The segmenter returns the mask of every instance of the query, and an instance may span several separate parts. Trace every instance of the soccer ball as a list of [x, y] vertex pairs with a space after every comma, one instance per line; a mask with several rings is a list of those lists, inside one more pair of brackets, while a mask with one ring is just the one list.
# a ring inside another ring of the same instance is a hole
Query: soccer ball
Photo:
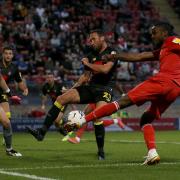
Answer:
[[67, 123], [70, 125], [74, 125], [77, 127], [75, 128], [79, 128], [86, 122], [85, 118], [85, 115], [82, 111], [76, 110], [74, 111], [72, 111], [68, 114], [67, 119]]

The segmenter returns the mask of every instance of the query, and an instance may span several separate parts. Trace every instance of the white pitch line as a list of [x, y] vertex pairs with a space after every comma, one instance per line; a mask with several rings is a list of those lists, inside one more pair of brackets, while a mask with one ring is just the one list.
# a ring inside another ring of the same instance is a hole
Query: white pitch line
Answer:
[[[116, 139], [112, 139], [108, 140], [106, 138], [106, 142], [115, 142], [119, 143], [117, 142], [122, 143], [144, 143], [144, 141], [142, 140], [125, 140], [121, 139], [121, 140]], [[180, 145], [180, 141], [178, 142], [174, 141], [170, 142], [172, 141], [156, 141], [157, 144], [173, 144]], [[95, 142], [95, 140], [93, 139], [86, 139], [82, 138], [81, 141], [91, 142]], [[55, 138], [46, 138], [46, 140], [58, 140]]]
[[[141, 166], [141, 163], [116, 163], [112, 164], [97, 164], [81, 165], [73, 165], [69, 164], [71, 165], [59, 166], [43, 166], [31, 167], [15, 168], [4, 168], [0, 169], [0, 171], [6, 171], [23, 170], [29, 170], [46, 169], [68, 169], [85, 168], [98, 168], [115, 167], [136, 166]], [[178, 162], [163, 162], [159, 164], [161, 165], [180, 165], [180, 161]]]
[[2, 170], [0, 170], [0, 174], [5, 174], [11, 176], [16, 176], [23, 177], [31, 179], [40, 180], [58, 180], [56, 179], [44, 177], [41, 177], [34, 175], [27, 174], [15, 172], [11, 172]]
[[[112, 139], [110, 140], [106, 140], [106, 142], [113, 142], [117, 143], [115, 142], [120, 143], [144, 143], [144, 141], [140, 140], [125, 140], [121, 139], [123, 140]], [[173, 144], [180, 145], [180, 142], [172, 141], [173, 142], [167, 141], [156, 141], [157, 144]], [[96, 140], [87, 139], [83, 139], [80, 141], [86, 141], [89, 142], [87, 141], [91, 142]]]

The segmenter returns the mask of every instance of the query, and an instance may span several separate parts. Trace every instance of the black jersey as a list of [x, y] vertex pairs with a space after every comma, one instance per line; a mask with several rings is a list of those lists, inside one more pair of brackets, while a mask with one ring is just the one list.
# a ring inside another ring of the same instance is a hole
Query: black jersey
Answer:
[[42, 88], [42, 92], [44, 96], [49, 95], [50, 99], [51, 97], [52, 102], [54, 102], [58, 96], [62, 94], [62, 91], [61, 93], [63, 85], [56, 82], [55, 82], [53, 86], [51, 86], [47, 83], [44, 84]]
[[[3, 77], [7, 84], [11, 82], [16, 81], [17, 83], [22, 82], [22, 80], [21, 73], [19, 71], [17, 66], [13, 63], [12, 63], [5, 67], [2, 61], [1, 60], [0, 65], [1, 73]], [[0, 89], [0, 93], [3, 93], [3, 91], [1, 87]]]
[[[89, 68], [85, 66], [85, 70], [88, 70], [92, 72], [92, 76], [90, 81], [89, 84], [92, 85], [104, 86], [113, 87], [115, 84], [116, 70], [117, 62], [114, 62], [114, 64], [110, 71], [106, 74], [98, 73], [94, 72]], [[99, 53], [95, 51], [91, 50], [87, 56], [89, 60], [90, 63], [95, 64], [104, 64], [106, 63], [102, 61], [102, 56], [106, 54], [109, 54], [116, 53], [116, 52], [113, 48], [107, 47], [103, 52]]]

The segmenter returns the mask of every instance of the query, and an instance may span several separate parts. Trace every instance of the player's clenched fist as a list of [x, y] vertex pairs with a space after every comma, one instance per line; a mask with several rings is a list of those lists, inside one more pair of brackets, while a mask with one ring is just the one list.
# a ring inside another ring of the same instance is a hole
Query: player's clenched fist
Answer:
[[87, 58], [82, 58], [82, 60], [81, 60], [83, 64], [83, 65], [87, 65], [89, 63], [89, 59]]

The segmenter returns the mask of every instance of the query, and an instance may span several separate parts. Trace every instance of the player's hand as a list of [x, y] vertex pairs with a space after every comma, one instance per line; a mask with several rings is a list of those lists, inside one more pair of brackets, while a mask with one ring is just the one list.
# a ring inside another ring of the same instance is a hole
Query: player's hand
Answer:
[[42, 105], [41, 108], [43, 110], [45, 110], [45, 105]]
[[26, 90], [25, 88], [22, 94], [25, 96], [27, 96], [29, 92], [27, 87]]
[[21, 99], [19, 96], [11, 96], [10, 99], [12, 100], [19, 101], [20, 103]]
[[89, 61], [89, 59], [88, 58], [84, 58], [81, 60], [83, 65], [88, 65]]
[[10, 91], [10, 89], [7, 89], [5, 92], [5, 94], [9, 97], [13, 96], [12, 95]]
[[61, 91], [62, 93], [66, 93], [69, 89], [68, 89], [63, 86]]
[[114, 61], [116, 60], [115, 55], [117, 54], [105, 54], [107, 55], [103, 55], [102, 58], [103, 62]]

